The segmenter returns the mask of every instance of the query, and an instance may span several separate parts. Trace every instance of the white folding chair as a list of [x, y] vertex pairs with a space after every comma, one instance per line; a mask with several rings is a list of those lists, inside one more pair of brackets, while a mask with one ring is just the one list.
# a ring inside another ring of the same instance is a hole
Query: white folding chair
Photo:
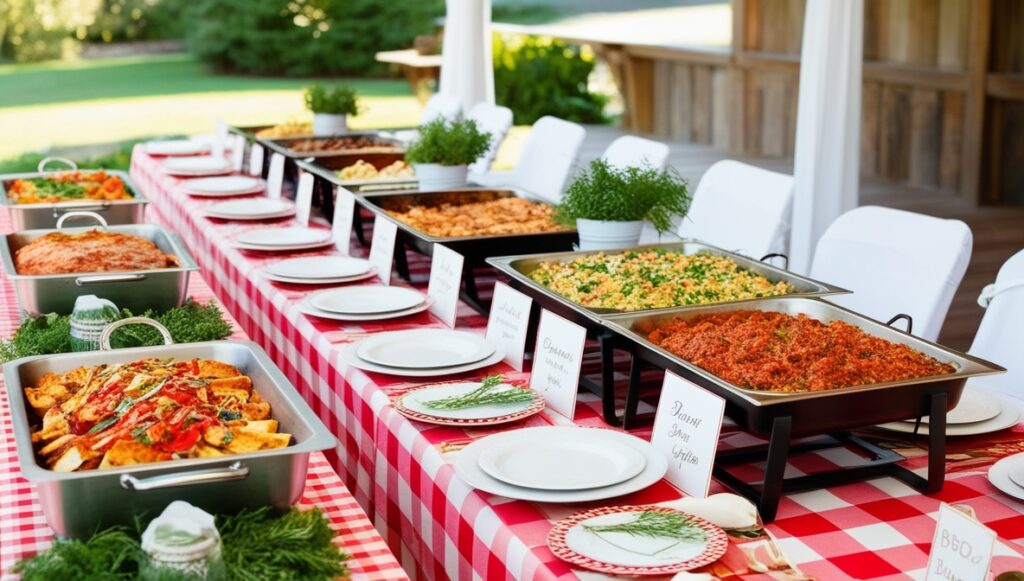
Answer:
[[585, 136], [585, 129], [580, 125], [550, 116], [544, 116], [535, 123], [522, 151], [519, 161], [513, 170], [505, 172], [490, 172], [483, 174], [471, 174], [470, 179], [478, 184], [491, 187], [512, 187], [521, 189], [552, 203], [557, 203], [560, 199], [567, 180], [574, 167], [579, 149]]
[[1024, 249], [1014, 255], [1000, 268], [995, 283], [988, 285], [982, 293], [978, 303], [987, 308], [969, 352], [973, 355], [989, 360], [1006, 368], [1006, 374], [988, 376], [970, 380], [968, 385], [975, 385], [1020, 399], [1024, 399]]
[[972, 248], [972, 236], [969, 227], [959, 220], [947, 220], [900, 210], [865, 205], [845, 213], [829, 226], [817, 244], [809, 276], [851, 290], [852, 294], [829, 297], [831, 301], [883, 322], [898, 314], [908, 314], [913, 320], [913, 334], [928, 340], [936, 340], [953, 297], [967, 268]]
[[663, 143], [634, 136], [626, 135], [614, 140], [605, 151], [602, 157], [609, 165], [619, 168], [642, 165], [645, 163], [656, 169], [663, 169], [669, 156], [669, 146]]
[[676, 231], [681, 238], [692, 238], [757, 259], [772, 253], [786, 254], [788, 245], [794, 182], [793, 176], [770, 171], [733, 160], [723, 160], [714, 164], [705, 172], [694, 193], [689, 210]]
[[452, 96], [436, 93], [429, 98], [424, 107], [420, 120], [420, 124], [425, 124], [439, 117], [442, 117], [449, 120], [457, 120], [461, 118], [461, 104], [459, 100]]
[[513, 119], [513, 113], [509, 108], [482, 102], [475, 105], [469, 113], [468, 118], [476, 122], [479, 129], [492, 135], [489, 150], [469, 168], [470, 172], [483, 174], [489, 170], [499, 148], [512, 125]]

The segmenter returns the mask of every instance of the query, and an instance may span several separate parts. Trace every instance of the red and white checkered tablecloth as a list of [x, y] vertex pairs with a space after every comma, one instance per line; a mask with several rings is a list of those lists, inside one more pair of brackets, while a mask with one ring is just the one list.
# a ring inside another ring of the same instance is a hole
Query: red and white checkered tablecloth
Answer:
[[[429, 578], [487, 578], [558, 579], [577, 578], [577, 572], [553, 556], [544, 542], [552, 521], [591, 505], [555, 506], [511, 500], [477, 492], [457, 478], [448, 460], [464, 444], [489, 432], [423, 425], [400, 416], [390, 404], [391, 396], [417, 384], [351, 368], [340, 360], [338, 347], [377, 332], [443, 324], [426, 314], [372, 324], [346, 324], [319, 320], [299, 313], [298, 303], [314, 289], [270, 282], [260, 275], [260, 267], [278, 256], [240, 251], [232, 247], [230, 239], [246, 229], [291, 226], [289, 219], [248, 225], [204, 218], [201, 211], [210, 201], [189, 197], [179, 189], [180, 181], [163, 174], [159, 161], [136, 149], [130, 174], [159, 210], [159, 219], [183, 235], [217, 294], [252, 338], [262, 344], [341, 441], [336, 453], [328, 456], [408, 570]], [[750, 546], [734, 542], [728, 555], [709, 569], [720, 578], [757, 578], [756, 571], [774, 570], [761, 578], [799, 577], [788, 564], [795, 564], [803, 575], [821, 578], [919, 578], [926, 561], [940, 501], [965, 504], [1001, 535], [992, 571], [1024, 570], [1024, 505], [993, 490], [983, 472], [994, 459], [1020, 448], [1021, 426], [1015, 433], [1001, 435], [999, 447], [991, 445], [992, 437], [951, 447], [951, 473], [941, 494], [928, 498], [890, 478], [791, 495], [782, 500], [776, 522], [766, 528], [768, 537]], [[851, 460], [840, 451], [793, 457], [788, 473], [795, 474], [843, 465]], [[617, 504], [658, 502], [679, 498], [682, 494], [664, 481], [641, 492], [612, 501]], [[605, 427], [597, 400], [581, 393], [575, 424]], [[487, 320], [460, 304], [458, 328], [482, 334]], [[414, 278], [424, 281], [429, 262], [410, 256]], [[724, 438], [725, 445], [741, 445], [752, 437], [732, 430]], [[476, 376], [497, 372], [516, 375], [505, 365], [475, 372]], [[566, 422], [552, 413], [528, 422]], [[365, 252], [354, 243], [354, 253]]]
[[[298, 506], [302, 508], [319, 507], [330, 519], [332, 528], [337, 534], [336, 542], [353, 557], [348, 563], [352, 580], [391, 580], [408, 578], [388, 546], [322, 453], [311, 454], [304, 492]], [[18, 560], [33, 555], [50, 546], [54, 534], [42, 515], [35, 487], [21, 476], [11, 423], [7, 395], [0, 377], [0, 577], [13, 579], [10, 569]], [[18, 326], [20, 315], [12, 283], [0, 275], [0, 337], [7, 339]], [[189, 296], [202, 303], [217, 299], [199, 274], [193, 273], [189, 285]], [[228, 317], [233, 329], [233, 338], [245, 339], [245, 335], [229, 313]], [[0, 213], [0, 232], [6, 233], [11, 231], [7, 213]]]

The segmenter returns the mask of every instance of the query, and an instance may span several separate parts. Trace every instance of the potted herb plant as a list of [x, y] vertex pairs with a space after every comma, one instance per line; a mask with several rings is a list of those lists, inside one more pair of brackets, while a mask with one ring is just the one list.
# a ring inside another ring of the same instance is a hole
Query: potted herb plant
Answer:
[[318, 84], [314, 84], [307, 87], [304, 96], [306, 107], [314, 113], [313, 129], [315, 135], [330, 135], [348, 132], [347, 115], [356, 115], [359, 111], [358, 97], [354, 89], [344, 85], [327, 86]]
[[649, 221], [660, 233], [671, 229], [673, 216], [685, 216], [691, 200], [686, 181], [674, 168], [656, 169], [648, 165], [620, 168], [611, 165], [601, 158], [591, 162], [589, 168], [573, 180], [555, 211], [555, 220], [567, 226], [575, 226], [579, 233], [581, 250], [625, 248], [638, 245], [644, 221]]
[[481, 131], [474, 120], [449, 121], [443, 118], [437, 118], [419, 127], [419, 137], [407, 148], [406, 159], [413, 167], [422, 190], [429, 191], [465, 186], [467, 182], [468, 166], [486, 153], [490, 144], [490, 133]]

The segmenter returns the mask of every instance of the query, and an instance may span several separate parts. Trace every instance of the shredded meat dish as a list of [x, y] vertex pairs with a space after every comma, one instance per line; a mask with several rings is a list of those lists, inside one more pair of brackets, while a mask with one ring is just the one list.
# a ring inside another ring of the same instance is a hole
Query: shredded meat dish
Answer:
[[678, 320], [654, 330], [648, 337], [650, 341], [741, 388], [765, 391], [786, 392], [822, 391], [862, 385], [891, 382], [954, 373], [955, 368], [904, 345], [891, 342], [868, 334], [853, 325], [838, 320], [825, 323], [801, 314], [796, 316], [774, 312], [739, 310], [701, 316], [686, 321]]
[[311, 138], [293, 142], [286, 146], [294, 152], [307, 153], [341, 151], [382, 152], [397, 152], [401, 149], [388, 141], [367, 137], [332, 137], [328, 138]]
[[140, 236], [96, 230], [73, 234], [54, 232], [32, 241], [16, 251], [15, 264], [17, 272], [24, 275], [37, 275], [102, 272], [132, 271], [171, 268], [178, 266], [177, 259], [162, 252], [153, 242]]
[[432, 236], [443, 237], [484, 236], [549, 232], [566, 230], [553, 220], [553, 208], [547, 204], [532, 202], [521, 198], [509, 197], [490, 201], [461, 204], [444, 204], [437, 206], [414, 206], [403, 212], [387, 211], [390, 215], [414, 228]]

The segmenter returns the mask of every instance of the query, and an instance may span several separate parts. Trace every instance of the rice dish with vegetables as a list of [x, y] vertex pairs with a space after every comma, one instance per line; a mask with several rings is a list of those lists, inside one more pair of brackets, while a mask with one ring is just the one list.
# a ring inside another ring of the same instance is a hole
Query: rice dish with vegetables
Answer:
[[531, 279], [574, 302], [586, 307], [630, 311], [714, 303], [783, 295], [793, 292], [791, 286], [783, 281], [775, 282], [741, 267], [730, 258], [705, 253], [687, 254], [659, 249], [612, 254], [599, 253], [564, 262], [550, 261], [541, 263], [530, 275]]

